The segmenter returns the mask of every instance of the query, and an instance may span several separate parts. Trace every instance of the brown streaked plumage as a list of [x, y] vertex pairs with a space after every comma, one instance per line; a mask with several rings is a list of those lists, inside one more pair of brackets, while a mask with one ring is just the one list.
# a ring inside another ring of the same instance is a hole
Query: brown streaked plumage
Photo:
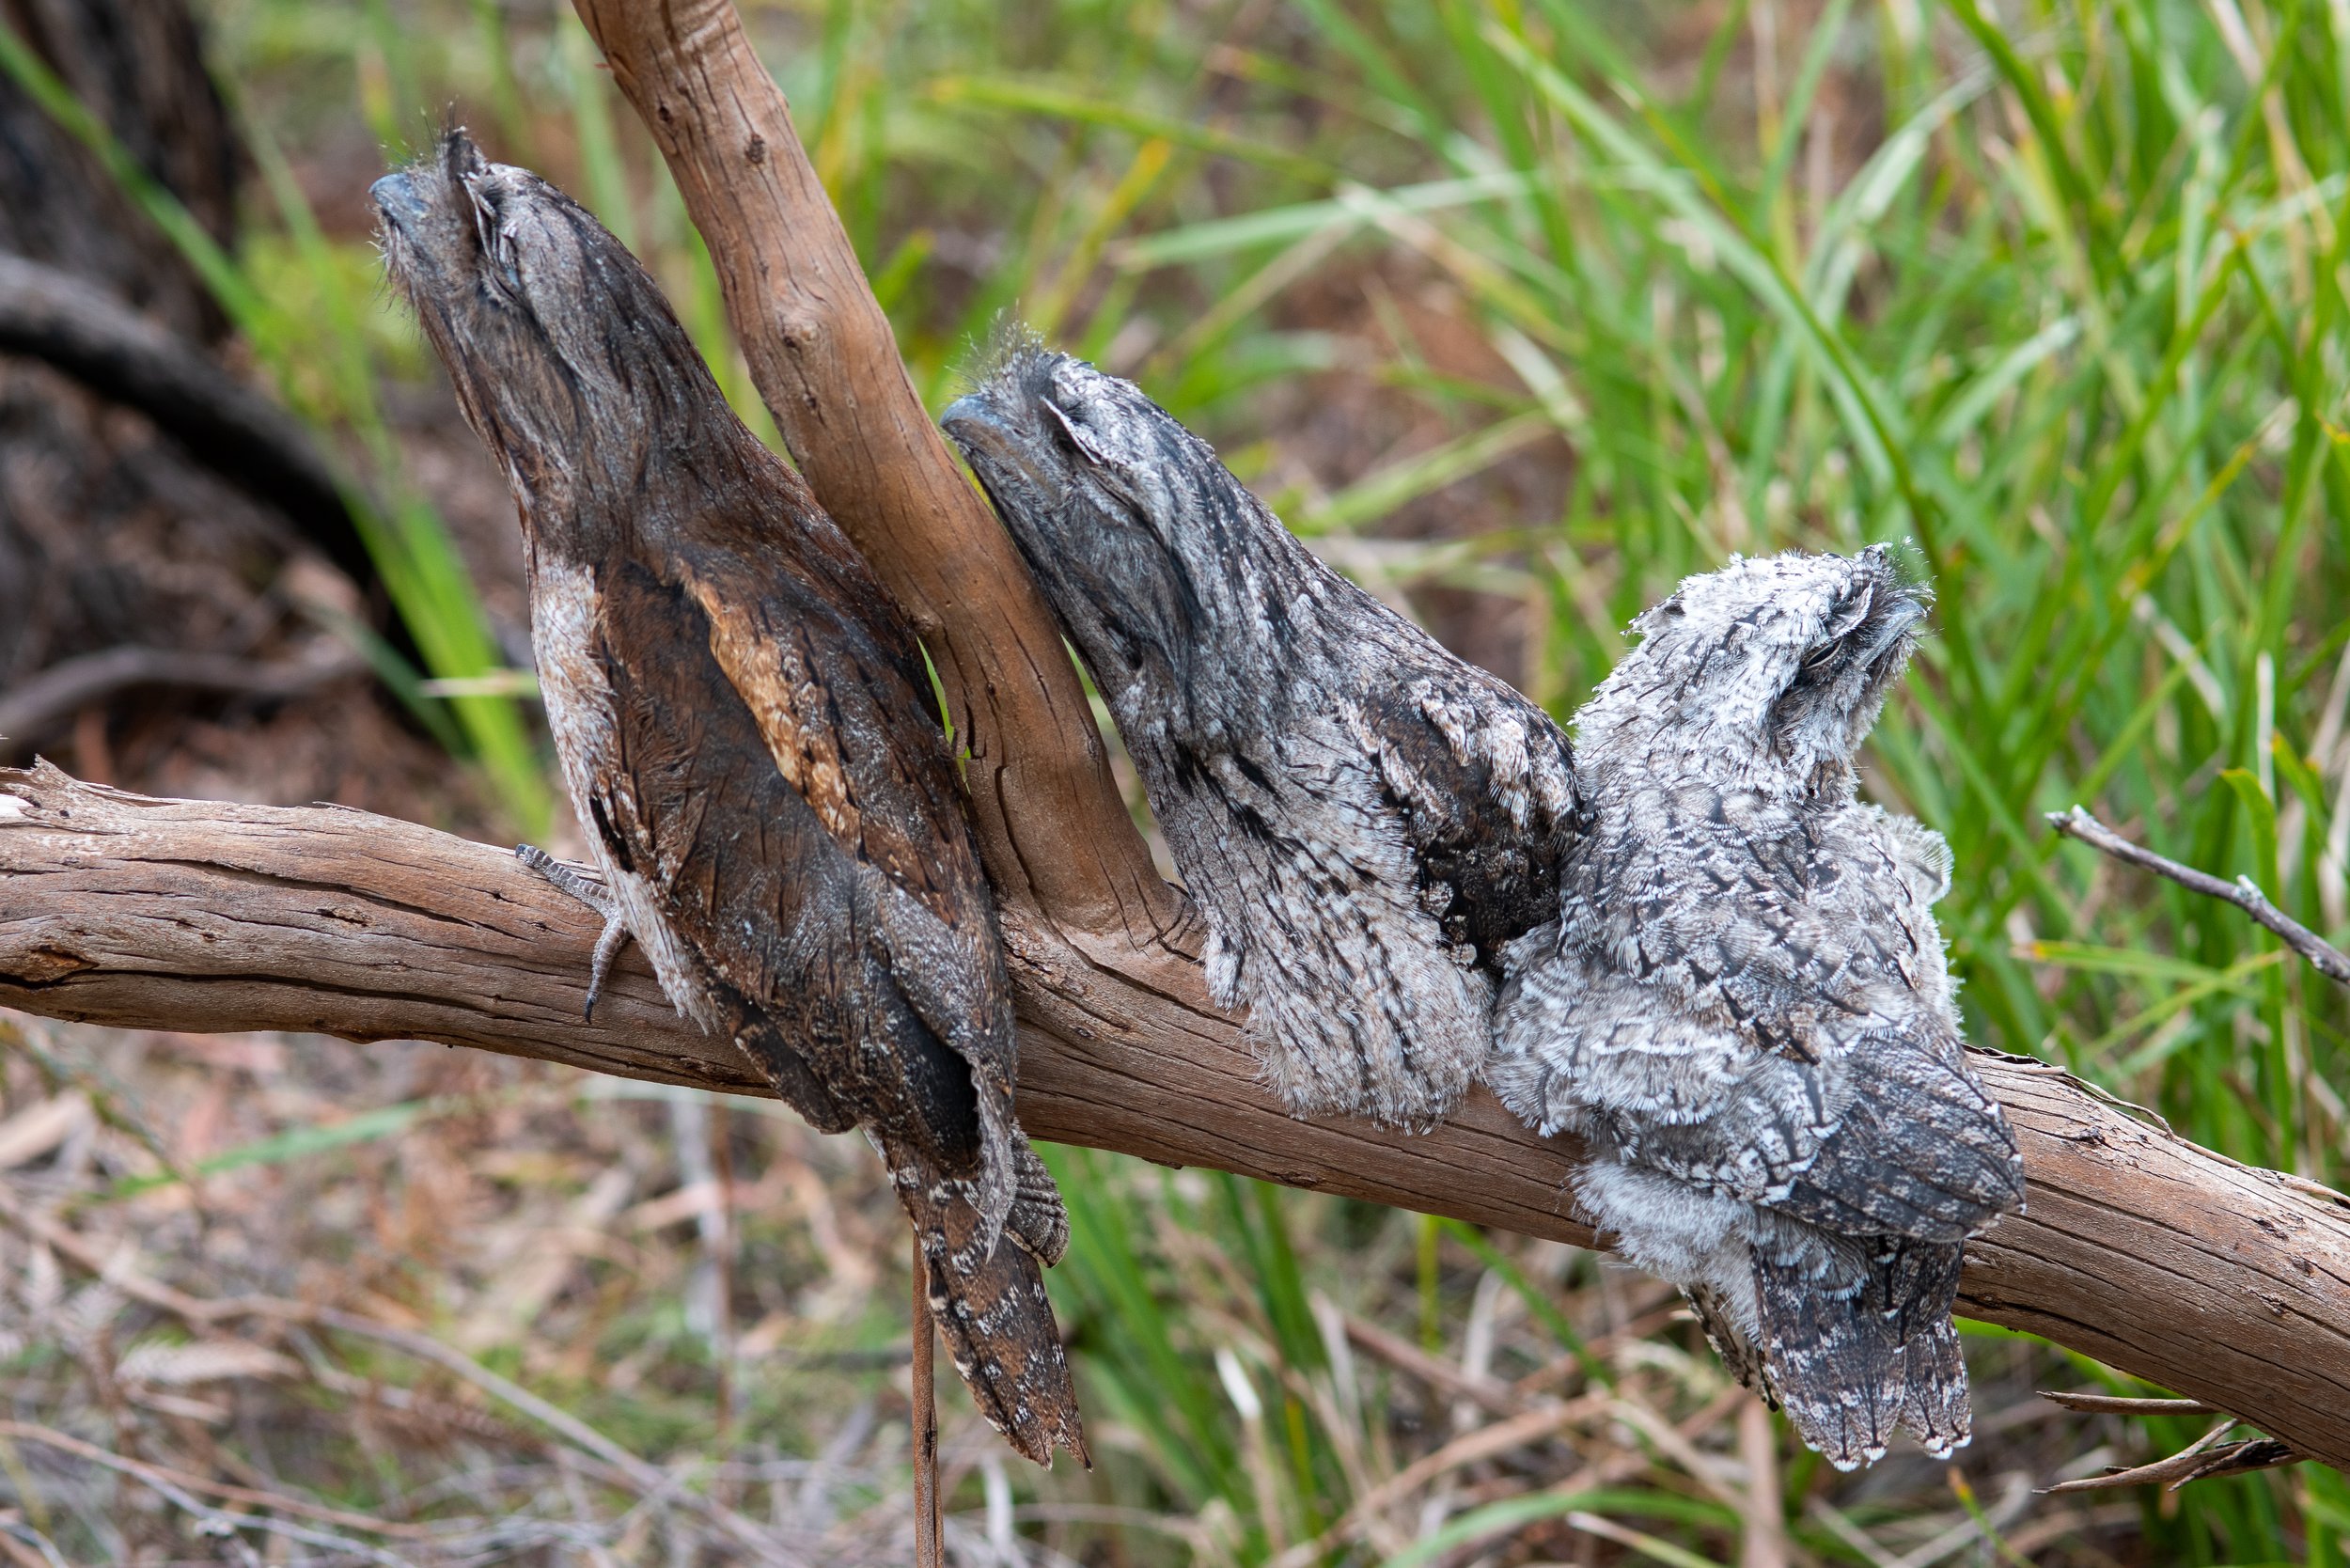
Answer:
[[1047, 1464], [1057, 1444], [1084, 1456], [1079, 1416], [1040, 1274], [1067, 1242], [1058, 1193], [1012, 1119], [1015, 1038], [998, 933], [917, 644], [885, 593], [797, 476], [736, 420], [650, 275], [589, 214], [527, 170], [487, 163], [461, 131], [431, 160], [377, 183], [387, 262], [447, 367], [467, 416], [509, 475], [525, 534], [540, 678], [566, 785], [609, 896], [613, 924], [644, 946], [672, 1002], [707, 1030], [728, 1034], [811, 1123], [827, 1132], [862, 1126], [880, 1149], [923, 1246], [938, 1323], [978, 1405], [1026, 1457]]

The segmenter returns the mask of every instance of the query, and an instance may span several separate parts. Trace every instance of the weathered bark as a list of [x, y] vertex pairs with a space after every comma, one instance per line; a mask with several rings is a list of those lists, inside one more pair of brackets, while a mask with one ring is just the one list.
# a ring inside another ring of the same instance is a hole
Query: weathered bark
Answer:
[[[363, 812], [149, 800], [84, 785], [45, 768], [0, 774], [0, 1005], [123, 1027], [318, 1031], [357, 1040], [418, 1037], [729, 1092], [767, 1093], [745, 1061], [674, 1015], [639, 954], [624, 957], [591, 1024], [580, 1020], [596, 918], [502, 850]], [[2028, 1208], [1968, 1246], [1964, 1313], [2029, 1330], [2241, 1416], [2307, 1455], [2350, 1468], [2350, 1201], [2271, 1172], [2250, 1169], [2135, 1120], [2057, 1070], [1986, 1053], [1976, 1063], [2017, 1128], [2029, 1183]], [[1572, 1144], [1535, 1137], [1481, 1091], [1436, 1131], [1415, 1137], [1352, 1121], [1292, 1121], [1263, 1089], [1230, 1021], [1177, 995], [1104, 981], [1033, 917], [1013, 911], [1007, 933], [1023, 1016], [1020, 1115], [1032, 1135], [1334, 1192], [1586, 1246], [1594, 1239], [1571, 1211]]]

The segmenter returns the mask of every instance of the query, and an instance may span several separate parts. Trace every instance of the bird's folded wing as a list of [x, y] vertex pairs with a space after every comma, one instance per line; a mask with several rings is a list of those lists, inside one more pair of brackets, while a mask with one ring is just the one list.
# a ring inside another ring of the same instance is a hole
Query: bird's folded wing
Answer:
[[1960, 1242], [1994, 1215], [2019, 1204], [2024, 1184], [2016, 1144], [1996, 1102], [1967, 1070], [1957, 1040], [1888, 1030], [1863, 1037], [1850, 1058], [1851, 1101], [1834, 1131], [1777, 1208], [1846, 1235], [1897, 1235], [1936, 1242]]
[[1010, 1009], [989, 895], [918, 654], [859, 563], [851, 560], [838, 582], [790, 579], [728, 551], [696, 556], [685, 587], [707, 623], [712, 654], [758, 730], [778, 774], [809, 803], [823, 829], [849, 860], [878, 874], [882, 886], [861, 889], [861, 937], [880, 949], [924, 1023], [978, 1066], [1010, 1074]]
[[1491, 961], [1502, 944], [1557, 915], [1557, 878], [1575, 800], [1567, 738], [1547, 716], [1496, 681], [1457, 664], [1404, 673], [1372, 698], [1365, 717], [1381, 783], [1400, 815], [1418, 861], [1421, 894], [1454, 940], [1467, 942]]
[[1630, 1144], [1637, 1163], [1852, 1237], [1897, 1236], [1941, 1242], [1959, 1241], [2020, 1200], [2023, 1184], [2013, 1138], [1991, 1096], [1966, 1072], [1956, 1041], [1925, 1040], [1889, 1027], [1863, 1036], [1850, 1048], [1811, 1062], [1777, 1055], [1752, 1058], [1716, 1110], [1699, 1120], [1641, 1127]]

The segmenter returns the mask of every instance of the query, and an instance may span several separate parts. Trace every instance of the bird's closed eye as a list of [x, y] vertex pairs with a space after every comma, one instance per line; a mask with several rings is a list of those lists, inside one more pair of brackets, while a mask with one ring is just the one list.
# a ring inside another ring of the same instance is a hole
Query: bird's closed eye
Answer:
[[498, 281], [513, 293], [520, 294], [519, 254], [510, 235], [503, 228], [501, 205], [495, 196], [469, 177], [461, 180], [473, 212], [477, 239]]
[[1866, 583], [1843, 598], [1832, 608], [1821, 635], [1824, 644], [1832, 645], [1850, 635], [1866, 621], [1873, 609], [1876, 590], [1874, 583]]
[[1072, 452], [1092, 463], [1105, 464], [1110, 461], [1108, 455], [1089, 430], [1076, 417], [1049, 398], [1041, 400]]

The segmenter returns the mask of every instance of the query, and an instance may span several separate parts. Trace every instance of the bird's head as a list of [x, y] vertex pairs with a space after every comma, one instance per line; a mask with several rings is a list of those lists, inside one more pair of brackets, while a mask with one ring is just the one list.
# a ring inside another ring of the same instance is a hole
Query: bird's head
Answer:
[[489, 162], [462, 129], [448, 131], [431, 155], [373, 184], [387, 273], [407, 296], [448, 371], [466, 417], [506, 469], [528, 527], [594, 528], [605, 521], [580, 512], [590, 497], [638, 493], [656, 447], [726, 447], [710, 426], [724, 401], [661, 291], [635, 259], [587, 211], [529, 170]]
[[1099, 680], [1120, 686], [1141, 668], [1179, 666], [1212, 637], [1230, 572], [1241, 570], [1251, 532], [1238, 510], [1258, 505], [1209, 449], [1136, 387], [1019, 333], [999, 343], [973, 376], [974, 389], [948, 408], [941, 421], [988, 494]]
[[1905, 576], [1892, 551], [1879, 544], [1851, 556], [1795, 553], [1748, 559], [1684, 581], [1674, 594], [1631, 623], [1642, 639], [1601, 686], [1577, 721], [1582, 754], [1669, 775], [1700, 775], [1715, 782], [1789, 795], [1849, 787], [1851, 760], [1875, 722], [1888, 691], [1906, 665], [1932, 599], [1926, 588]]

